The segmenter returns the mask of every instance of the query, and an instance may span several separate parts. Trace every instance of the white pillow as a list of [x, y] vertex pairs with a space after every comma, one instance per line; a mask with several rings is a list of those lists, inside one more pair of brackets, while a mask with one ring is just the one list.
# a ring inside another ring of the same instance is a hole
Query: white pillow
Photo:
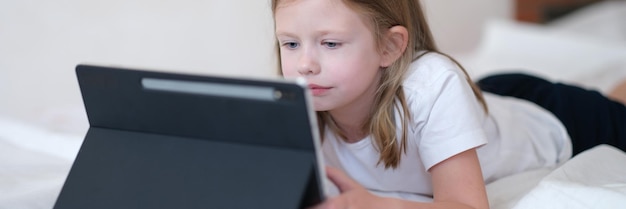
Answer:
[[[594, 38], [566, 31], [553, 29], [547, 26], [503, 20], [495, 20], [487, 23], [484, 36], [479, 47], [473, 53], [463, 56], [457, 57], [475, 79], [490, 74], [498, 72], [523, 71], [544, 77], [550, 80], [560, 80], [599, 88], [595, 83], [584, 83], [585, 79], [607, 72], [626, 72], [626, 44]], [[618, 80], [619, 76], [614, 76], [611, 78]]]

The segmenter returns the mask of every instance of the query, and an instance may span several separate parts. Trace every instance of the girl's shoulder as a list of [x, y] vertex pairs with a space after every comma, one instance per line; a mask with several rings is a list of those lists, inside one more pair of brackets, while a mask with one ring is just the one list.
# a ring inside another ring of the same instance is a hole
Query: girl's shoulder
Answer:
[[403, 85], [407, 88], [425, 88], [430, 87], [440, 80], [440, 78], [452, 76], [462, 78], [465, 76], [460, 67], [452, 59], [445, 55], [435, 52], [421, 52], [417, 58], [410, 65], [405, 75], [405, 80]]
[[417, 53], [418, 56], [413, 60], [412, 65], [429, 66], [440, 66], [438, 67], [447, 66], [456, 66], [456, 64], [447, 56], [441, 53], [432, 51], [421, 51]]

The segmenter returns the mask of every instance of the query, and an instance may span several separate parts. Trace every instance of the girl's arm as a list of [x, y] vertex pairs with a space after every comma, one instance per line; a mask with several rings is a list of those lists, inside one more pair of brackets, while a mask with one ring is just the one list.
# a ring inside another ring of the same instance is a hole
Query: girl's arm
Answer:
[[469, 208], [489, 208], [484, 181], [479, 162], [475, 149], [470, 149], [445, 160], [430, 168], [430, 172], [432, 177], [434, 202], [437, 203], [441, 202], [465, 204]]
[[470, 149], [447, 159], [431, 168], [430, 171], [432, 177], [434, 193], [434, 203], [423, 203], [392, 198], [386, 198], [373, 195], [358, 183], [339, 170], [331, 167], [326, 168], [327, 174], [330, 180], [335, 183], [341, 192], [339, 196], [330, 198], [320, 205], [313, 207], [313, 209], [341, 209], [356, 208], [361, 209], [368, 208], [377, 209], [384, 208], [388, 209], [423, 208], [453, 208], [457, 209], [466, 208], [473, 208], [478, 209], [489, 208], [487, 197], [482, 174], [475, 149]]

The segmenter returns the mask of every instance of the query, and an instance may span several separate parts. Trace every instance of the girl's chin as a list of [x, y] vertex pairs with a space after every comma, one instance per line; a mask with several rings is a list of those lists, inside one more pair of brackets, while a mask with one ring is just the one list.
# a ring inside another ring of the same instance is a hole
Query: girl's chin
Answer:
[[320, 108], [315, 108], [316, 113], [317, 112], [324, 111], [328, 111], [328, 109]]
[[326, 105], [318, 104], [314, 104], [314, 110], [317, 111], [328, 111], [332, 109], [333, 108], [331, 108]]

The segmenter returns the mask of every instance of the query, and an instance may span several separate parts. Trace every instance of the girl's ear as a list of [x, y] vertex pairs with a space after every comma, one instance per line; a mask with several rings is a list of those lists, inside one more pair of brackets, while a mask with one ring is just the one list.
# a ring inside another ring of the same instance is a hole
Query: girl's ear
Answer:
[[384, 36], [382, 45], [381, 46], [382, 57], [380, 65], [382, 67], [387, 67], [389, 66], [402, 56], [406, 49], [408, 44], [408, 30], [403, 26], [394, 26], [389, 29]]

